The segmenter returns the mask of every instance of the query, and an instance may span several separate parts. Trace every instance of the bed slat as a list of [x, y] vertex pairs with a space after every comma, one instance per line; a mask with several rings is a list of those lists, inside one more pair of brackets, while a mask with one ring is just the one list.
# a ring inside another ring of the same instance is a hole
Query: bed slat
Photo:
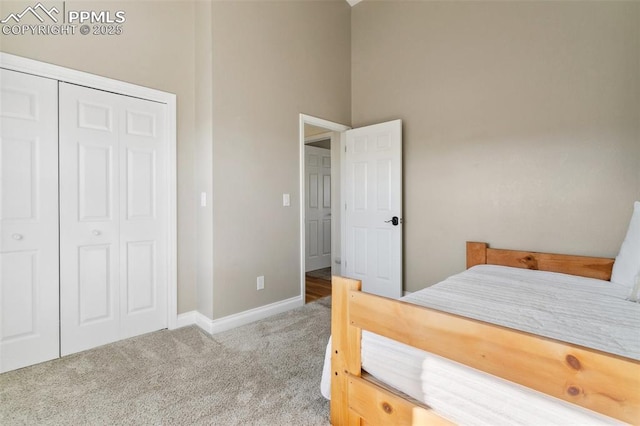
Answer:
[[454, 425], [452, 423], [438, 415], [428, 408], [407, 398], [396, 394], [380, 384], [365, 380], [359, 377], [351, 376], [349, 380], [349, 395], [350, 405], [353, 410], [365, 419], [367, 424], [376, 425], [387, 424], [396, 426], [425, 425], [437, 426]]

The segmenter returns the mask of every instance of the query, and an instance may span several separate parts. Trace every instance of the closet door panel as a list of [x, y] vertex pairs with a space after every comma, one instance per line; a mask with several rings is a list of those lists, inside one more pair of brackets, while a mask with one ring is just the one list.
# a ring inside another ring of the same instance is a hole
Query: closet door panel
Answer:
[[0, 373], [59, 357], [58, 241], [58, 128], [57, 81], [2, 69], [0, 73], [0, 318]]
[[133, 336], [167, 327], [167, 289], [166, 261], [167, 257], [167, 211], [168, 201], [166, 192], [158, 190], [167, 186], [166, 143], [166, 110], [163, 104], [132, 98], [124, 98], [121, 119], [125, 124], [122, 128], [120, 143], [120, 159], [123, 170], [121, 174], [121, 215], [120, 219], [121, 239], [120, 251], [122, 268], [121, 316], [123, 337]]
[[114, 180], [113, 171], [113, 147], [107, 143], [97, 143], [86, 141], [78, 141], [78, 219], [82, 222], [113, 221], [112, 208], [114, 196], [113, 189]]
[[120, 254], [118, 212], [119, 208], [118, 125], [118, 104], [109, 93], [60, 82], [60, 218], [61, 336], [61, 353], [65, 355], [119, 340], [119, 260]]
[[96, 322], [115, 320], [114, 309], [114, 301], [111, 295], [112, 289], [111, 281], [113, 257], [111, 245], [92, 245], [78, 246], [78, 305], [79, 309], [78, 316], [78, 322], [80, 326], [90, 325]]

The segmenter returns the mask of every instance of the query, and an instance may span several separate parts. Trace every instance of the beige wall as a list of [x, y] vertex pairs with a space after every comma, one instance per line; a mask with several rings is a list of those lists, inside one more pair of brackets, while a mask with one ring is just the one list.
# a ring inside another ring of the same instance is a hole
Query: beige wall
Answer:
[[212, 6], [210, 2], [198, 1], [195, 6], [196, 16], [195, 28], [196, 32], [195, 47], [195, 59], [196, 89], [195, 96], [196, 104], [195, 113], [197, 146], [195, 191], [200, 194], [204, 192], [207, 199], [206, 206], [198, 206], [197, 221], [197, 254], [196, 279], [197, 311], [209, 318], [213, 318], [213, 210], [212, 194], [213, 190], [213, 171], [212, 167], [213, 155], [213, 123], [212, 116], [214, 95], [212, 85], [212, 66], [213, 62], [212, 53], [213, 42], [212, 37]]
[[[184, 1], [138, 2], [93, 1], [89, 2], [66, 1], [66, 10], [123, 10], [127, 13], [122, 35], [114, 36], [73, 35], [69, 36], [10, 36], [0, 35], [0, 51], [13, 54], [177, 94], [178, 121], [177, 125], [178, 189], [178, 304], [179, 313], [196, 309], [196, 209], [196, 201], [194, 189], [194, 160], [195, 156], [194, 131], [194, 22], [195, 12], [193, 3]], [[3, 19], [8, 13], [21, 11], [35, 2], [9, 2], [1, 1], [0, 14]]]
[[354, 127], [396, 118], [404, 119], [405, 290], [414, 291], [463, 269], [465, 240], [486, 241], [497, 246], [592, 255], [615, 256], [628, 225], [633, 201], [640, 198], [640, 2], [363, 2], [352, 9], [352, 117]]
[[[214, 282], [214, 314], [216, 318], [300, 295], [299, 222], [299, 157], [298, 122], [299, 112], [346, 124], [350, 121], [350, 7], [342, 0], [333, 1], [269, 2], [214, 2], [212, 10], [213, 22], [213, 188], [214, 242], [213, 266]], [[256, 278], [265, 275], [265, 290], [256, 292]], [[291, 207], [282, 207], [282, 193], [291, 193]]]

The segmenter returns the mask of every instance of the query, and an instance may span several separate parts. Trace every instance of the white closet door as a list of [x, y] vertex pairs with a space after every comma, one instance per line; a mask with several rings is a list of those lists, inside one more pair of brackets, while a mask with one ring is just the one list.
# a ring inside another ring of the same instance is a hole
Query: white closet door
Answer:
[[60, 83], [60, 138], [61, 314], [61, 351], [64, 355], [166, 327], [166, 274], [163, 267], [167, 259], [166, 236], [166, 195], [157, 189], [165, 187], [166, 173], [165, 158], [166, 142], [164, 105], [69, 84]]
[[58, 162], [57, 81], [2, 69], [0, 73], [0, 224], [1, 234], [0, 267], [0, 373], [59, 357], [58, 235]]
[[122, 106], [120, 110], [120, 216], [120, 297], [121, 339], [161, 329], [167, 327], [167, 278], [166, 266], [168, 258], [168, 193], [162, 189], [167, 187], [167, 159], [166, 106], [159, 103], [121, 96]]
[[119, 230], [118, 218], [120, 206], [119, 199], [118, 136], [119, 120], [117, 100], [112, 94], [82, 87], [61, 83], [59, 92], [60, 122], [60, 261], [61, 354], [65, 355], [118, 340], [119, 334]]

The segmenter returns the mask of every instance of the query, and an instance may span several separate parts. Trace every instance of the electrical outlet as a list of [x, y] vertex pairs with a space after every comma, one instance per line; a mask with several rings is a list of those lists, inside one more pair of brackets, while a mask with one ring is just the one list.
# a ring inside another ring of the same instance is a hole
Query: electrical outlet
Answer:
[[263, 290], [264, 288], [264, 276], [261, 276], [257, 277], [257, 290]]

